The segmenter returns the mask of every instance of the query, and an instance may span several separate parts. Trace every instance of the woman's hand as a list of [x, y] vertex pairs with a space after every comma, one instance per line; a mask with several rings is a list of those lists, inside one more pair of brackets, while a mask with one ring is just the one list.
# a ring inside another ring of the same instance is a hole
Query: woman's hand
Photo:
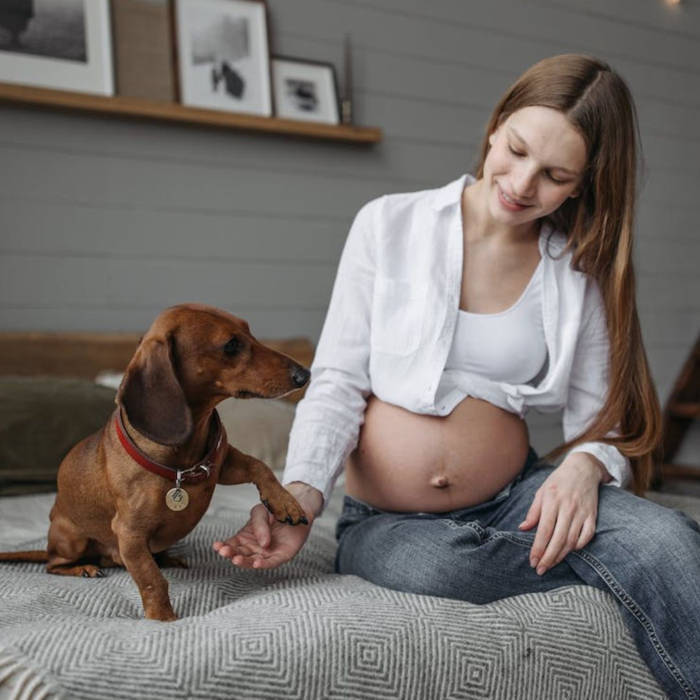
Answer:
[[539, 524], [530, 555], [530, 563], [540, 575], [560, 562], [573, 550], [582, 548], [594, 537], [598, 510], [599, 483], [610, 479], [601, 461], [585, 452], [576, 452], [569, 455], [548, 477], [536, 493], [525, 520], [519, 526], [521, 530], [527, 530]]
[[309, 534], [312, 523], [322, 506], [323, 498], [320, 491], [302, 482], [293, 482], [285, 487], [297, 500], [304, 510], [308, 521], [308, 525], [300, 524], [294, 526], [277, 521], [261, 502], [251, 509], [250, 518], [246, 525], [233, 536], [224, 542], [218, 541], [213, 543], [214, 550], [221, 556], [230, 560], [235, 565], [247, 568], [271, 568], [276, 567], [292, 559], [302, 548]]

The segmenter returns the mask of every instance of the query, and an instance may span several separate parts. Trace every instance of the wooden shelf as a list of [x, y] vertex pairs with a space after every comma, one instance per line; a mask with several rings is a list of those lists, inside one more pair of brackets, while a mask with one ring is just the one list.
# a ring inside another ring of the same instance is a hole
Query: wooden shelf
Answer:
[[82, 111], [134, 118], [195, 124], [210, 127], [225, 128], [272, 133], [291, 136], [369, 144], [379, 142], [383, 136], [380, 128], [340, 125], [326, 125], [279, 118], [232, 113], [216, 110], [187, 107], [177, 103], [160, 102], [126, 97], [109, 97], [89, 94], [32, 87], [0, 82], [0, 102], [18, 103], [48, 108]]

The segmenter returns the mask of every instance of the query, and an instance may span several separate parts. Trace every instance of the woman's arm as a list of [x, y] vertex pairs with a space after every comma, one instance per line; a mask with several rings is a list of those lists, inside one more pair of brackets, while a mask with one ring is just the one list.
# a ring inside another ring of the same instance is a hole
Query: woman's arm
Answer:
[[[600, 442], [589, 442], [577, 445], [569, 451], [559, 466], [546, 479], [536, 493], [525, 519], [519, 526], [523, 532], [537, 526], [537, 532], [530, 552], [530, 562], [540, 575], [559, 563], [573, 550], [582, 548], [594, 537], [597, 518], [599, 485], [603, 482], [625, 487], [631, 476], [629, 460], [613, 446]], [[589, 277], [586, 286], [583, 315], [572, 366], [566, 406], [563, 415], [564, 437], [567, 441], [583, 433], [596, 417], [604, 404], [609, 386], [609, 344], [604, 303], [596, 282]], [[618, 434], [611, 430], [610, 436]]]
[[376, 230], [374, 218], [382, 199], [367, 203], [355, 217], [342, 253], [328, 310], [311, 369], [311, 381], [303, 399], [298, 404], [290, 437], [283, 483], [304, 482], [323, 494], [323, 509], [351, 451], [356, 446], [370, 389], [369, 368], [371, 311], [375, 276]]
[[286, 465], [282, 481], [306, 512], [308, 524], [293, 526], [277, 522], [260, 502], [252, 507], [248, 522], [233, 536], [226, 540], [214, 542], [213, 547], [219, 555], [244, 568], [272, 568], [291, 560], [304, 546], [313, 522], [324, 510], [335, 482], [349, 454], [356, 445], [370, 388], [369, 371], [370, 318], [373, 293], [376, 249], [372, 238], [376, 231], [372, 218], [380, 200], [372, 200], [360, 210], [353, 221], [340, 261], [328, 310], [311, 369], [311, 382], [297, 408], [290, 436]]
[[[609, 385], [610, 350], [604, 303], [597, 283], [592, 278], [588, 278], [585, 291], [583, 317], [571, 370], [567, 401], [563, 414], [563, 434], [567, 441], [583, 433], [599, 413], [606, 399]], [[615, 447], [602, 442], [587, 442], [575, 446], [566, 454], [586, 453], [597, 460], [607, 472], [607, 477], [602, 480], [614, 486], [625, 487], [631, 480], [630, 460]], [[618, 431], [614, 430], [605, 435], [612, 437], [618, 435]]]

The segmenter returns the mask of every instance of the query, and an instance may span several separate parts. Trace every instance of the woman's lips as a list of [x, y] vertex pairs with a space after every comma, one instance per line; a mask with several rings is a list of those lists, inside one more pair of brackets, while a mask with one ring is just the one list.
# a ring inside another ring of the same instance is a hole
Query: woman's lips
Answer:
[[498, 197], [500, 202], [503, 207], [510, 211], [521, 211], [525, 209], [530, 205], [517, 204], [513, 202], [509, 202], [505, 197], [503, 191], [500, 186], [497, 186], [498, 192]]

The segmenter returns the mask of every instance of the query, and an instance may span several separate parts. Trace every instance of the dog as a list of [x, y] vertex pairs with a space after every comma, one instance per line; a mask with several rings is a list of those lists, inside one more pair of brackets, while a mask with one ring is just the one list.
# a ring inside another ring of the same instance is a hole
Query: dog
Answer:
[[117, 391], [115, 412], [102, 429], [75, 445], [59, 464], [56, 501], [51, 511], [47, 551], [0, 553], [0, 560], [46, 562], [48, 573], [89, 577], [103, 576], [102, 567], [124, 566], [138, 586], [146, 618], [168, 622], [177, 619], [168, 595], [168, 584], [158, 566], [186, 566], [185, 562], [169, 557], [166, 550], [196, 527], [208, 507], [216, 484], [255, 483], [262, 501], [277, 520], [291, 525], [308, 524], [304, 511], [265, 464], [229, 445], [215, 406], [225, 398], [277, 398], [307, 384], [310, 370], [255, 340], [246, 321], [214, 307], [185, 303], [162, 311], [140, 341]]

